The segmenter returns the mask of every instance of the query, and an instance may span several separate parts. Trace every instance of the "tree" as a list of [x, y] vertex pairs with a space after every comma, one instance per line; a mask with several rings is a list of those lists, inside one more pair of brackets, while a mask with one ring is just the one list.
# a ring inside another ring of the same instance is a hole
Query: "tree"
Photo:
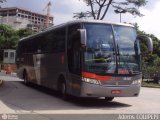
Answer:
[[0, 3], [6, 2], [6, 0], [0, 0]]
[[[0, 0], [0, 3], [6, 2], [6, 0]], [[0, 7], [1, 9], [1, 5]]]
[[27, 28], [22, 28], [24, 29], [19, 29], [17, 32], [17, 33], [20, 38], [28, 36], [32, 34], [33, 32], [31, 29]]
[[78, 13], [74, 13], [75, 15], [74, 14], [73, 18], [80, 19], [86, 19], [87, 15], [86, 13], [82, 12]]
[[9, 25], [1, 24], [0, 25], [0, 62], [2, 60], [3, 56], [3, 50], [6, 49], [16, 49], [17, 44], [19, 39], [19, 36], [18, 36], [16, 31], [11, 27]]
[[120, 0], [121, 1], [123, 2], [119, 2], [119, 0], [87, 0], [82, 0], [88, 5], [86, 6], [90, 7], [90, 11], [85, 12], [81, 12], [86, 14], [85, 15], [84, 17], [88, 17], [88, 14], [92, 16], [94, 18], [92, 19], [103, 20], [110, 7], [113, 7], [115, 12], [118, 13], [125, 13], [127, 12], [133, 15], [144, 16], [139, 12], [138, 8], [142, 6], [145, 6], [147, 2], [146, 0]]
[[[143, 54], [142, 61], [142, 68], [143, 76], [148, 77], [146, 78], [150, 77], [149, 78], [153, 77], [158, 74], [160, 74], [160, 68], [159, 70], [160, 66], [160, 46], [159, 48], [160, 44], [160, 40], [157, 37], [152, 34], [147, 34], [146, 32], [142, 31], [139, 30], [139, 27], [137, 23], [135, 25], [136, 30], [137, 28], [138, 34], [148, 36], [153, 40], [153, 52], [149, 54]], [[144, 43], [146, 42], [141, 41], [140, 44], [141, 42], [141, 51], [144, 51], [142, 50], [146, 51], [147, 47], [148, 46]]]
[[18, 39], [15, 40], [15, 38], [19, 38], [16, 32], [11, 26], [3, 24], [1, 24], [0, 27], [0, 32], [1, 30], [0, 34], [1, 38], [0, 36], [0, 49], [14, 49], [17, 43], [13, 42], [13, 40], [18, 42]]
[[3, 58], [3, 50], [6, 49], [16, 49], [18, 42], [19, 39], [23, 37], [25, 37], [32, 34], [32, 30], [27, 28], [22, 29], [18, 30], [14, 30], [11, 26], [4, 24], [0, 24], [0, 62]]

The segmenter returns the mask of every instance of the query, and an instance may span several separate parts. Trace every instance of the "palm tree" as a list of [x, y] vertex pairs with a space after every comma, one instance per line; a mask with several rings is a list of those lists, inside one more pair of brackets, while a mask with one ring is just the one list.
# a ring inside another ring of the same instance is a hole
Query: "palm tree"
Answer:
[[82, 12], [78, 13], [74, 13], [75, 15], [74, 14], [73, 18], [80, 19], [86, 19], [87, 15], [86, 17], [86, 13]]
[[93, 16], [92, 15], [89, 11], [86, 12], [74, 13], [75, 15], [74, 14], [73, 18], [80, 19], [85, 19]]

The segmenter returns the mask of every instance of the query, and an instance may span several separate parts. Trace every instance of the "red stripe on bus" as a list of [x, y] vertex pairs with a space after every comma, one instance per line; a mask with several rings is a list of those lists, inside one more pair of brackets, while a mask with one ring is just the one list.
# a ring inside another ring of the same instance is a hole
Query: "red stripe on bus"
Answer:
[[81, 75], [82, 73], [82, 77], [88, 78], [92, 78], [95, 79], [96, 78], [96, 74], [87, 72], [82, 72]]
[[81, 73], [82, 77], [95, 79], [98, 80], [112, 80], [112, 76], [105, 76], [97, 75], [93, 73], [85, 72], [83, 72]]
[[112, 80], [112, 76], [102, 76], [96, 75], [96, 79], [99, 80]]

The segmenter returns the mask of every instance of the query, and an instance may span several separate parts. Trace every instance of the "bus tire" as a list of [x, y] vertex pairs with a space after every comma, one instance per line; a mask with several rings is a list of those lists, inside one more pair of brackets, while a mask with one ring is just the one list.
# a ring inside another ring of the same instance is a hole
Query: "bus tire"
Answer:
[[64, 100], [68, 100], [69, 98], [69, 96], [67, 94], [67, 88], [66, 83], [63, 77], [60, 77], [59, 84], [59, 88], [61, 95], [62, 99]]
[[67, 93], [67, 87], [65, 82], [62, 82], [61, 87], [61, 91], [62, 99], [65, 100], [69, 100], [69, 97]]
[[28, 83], [28, 79], [27, 72], [25, 70], [23, 73], [24, 84], [27, 85]]
[[105, 100], [108, 102], [112, 101], [114, 98], [115, 97], [105, 97]]

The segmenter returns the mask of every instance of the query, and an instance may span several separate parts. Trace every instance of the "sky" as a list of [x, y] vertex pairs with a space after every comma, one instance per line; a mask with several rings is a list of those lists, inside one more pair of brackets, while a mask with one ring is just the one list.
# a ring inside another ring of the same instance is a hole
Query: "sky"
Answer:
[[[137, 22], [141, 30], [145, 31], [146, 33], [153, 34], [160, 39], [160, 34], [159, 30], [160, 26], [159, 20], [160, 22], [160, 0], [146, 0], [148, 1], [146, 6], [140, 8], [140, 12], [144, 14], [146, 16], [140, 17], [136, 17], [129, 14], [122, 14], [122, 22], [133, 23]], [[74, 14], [72, 13], [77, 13], [82, 11], [86, 11], [90, 9], [86, 6], [86, 4], [81, 0], [51, 0], [52, 5], [51, 8], [51, 15], [54, 16], [54, 23], [55, 25], [69, 21], [75, 19], [73, 18]], [[46, 14], [46, 11], [43, 11], [49, 0], [6, 0], [8, 1], [4, 3], [0, 6], [5, 7], [19, 7], [24, 8], [28, 10], [32, 10], [32, 11], [44, 14]], [[115, 14], [112, 9], [110, 9], [106, 16], [104, 20], [112, 22], [119, 22], [120, 20], [119, 14]]]

